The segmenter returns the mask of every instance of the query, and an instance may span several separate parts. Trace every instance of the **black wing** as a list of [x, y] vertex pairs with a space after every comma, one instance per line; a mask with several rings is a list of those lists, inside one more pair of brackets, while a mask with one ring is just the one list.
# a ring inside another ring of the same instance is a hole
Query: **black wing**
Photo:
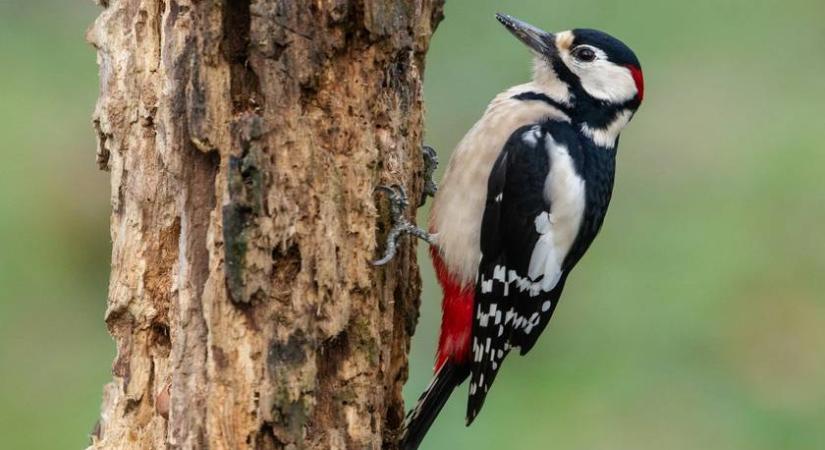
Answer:
[[512, 348], [528, 342], [532, 343], [547, 323], [555, 307], [566, 276], [559, 270], [552, 279], [543, 275], [530, 274], [531, 260], [536, 252], [541, 253], [546, 250], [547, 241], [541, 241], [540, 222], [542, 217], [549, 219], [550, 205], [543, 195], [551, 163], [545, 139], [551, 139], [539, 125], [521, 127], [511, 136], [494, 165], [489, 178], [487, 200], [481, 227], [481, 243], [482, 257], [479, 268], [475, 294], [470, 386], [467, 415], [468, 424], [476, 417], [503, 360]]

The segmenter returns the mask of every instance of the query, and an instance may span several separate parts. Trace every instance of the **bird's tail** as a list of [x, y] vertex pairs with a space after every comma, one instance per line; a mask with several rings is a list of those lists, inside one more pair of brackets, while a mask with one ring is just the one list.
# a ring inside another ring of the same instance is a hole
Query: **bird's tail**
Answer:
[[466, 368], [455, 364], [447, 359], [437, 371], [429, 385], [419, 398], [414, 408], [407, 414], [400, 438], [400, 449], [405, 450], [416, 450], [427, 432], [445, 404], [454, 389], [464, 381], [468, 375]]

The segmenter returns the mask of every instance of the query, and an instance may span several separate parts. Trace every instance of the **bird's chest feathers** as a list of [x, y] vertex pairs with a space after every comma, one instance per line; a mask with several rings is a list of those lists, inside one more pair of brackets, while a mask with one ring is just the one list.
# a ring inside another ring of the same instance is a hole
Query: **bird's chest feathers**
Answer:
[[430, 228], [437, 236], [437, 243], [446, 267], [462, 285], [474, 285], [481, 256], [480, 245], [481, 222], [486, 200], [488, 178], [494, 163], [510, 135], [520, 127], [538, 122], [549, 117], [565, 120], [565, 116], [556, 109], [541, 102], [524, 103], [510, 98], [519, 91], [508, 91], [494, 101], [479, 121], [465, 136], [455, 149], [434, 200], [430, 218]]

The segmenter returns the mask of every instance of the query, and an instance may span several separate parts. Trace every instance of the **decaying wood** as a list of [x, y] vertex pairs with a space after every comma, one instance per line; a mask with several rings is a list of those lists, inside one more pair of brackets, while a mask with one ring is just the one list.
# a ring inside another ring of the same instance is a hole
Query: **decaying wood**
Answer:
[[388, 226], [386, 202], [373, 192], [379, 184], [401, 183], [415, 199], [422, 189], [422, 72], [429, 39], [441, 17], [442, 0], [99, 0], [104, 9], [87, 36], [98, 52], [101, 93], [94, 116], [100, 167], [111, 172], [113, 253], [106, 323], [117, 344], [113, 381], [105, 387], [101, 418], [91, 441], [94, 449], [261, 449], [392, 448], [394, 433], [404, 416], [400, 389], [406, 378], [409, 338], [416, 321], [420, 285], [413, 247], [407, 240], [395, 260], [384, 269], [369, 265]]

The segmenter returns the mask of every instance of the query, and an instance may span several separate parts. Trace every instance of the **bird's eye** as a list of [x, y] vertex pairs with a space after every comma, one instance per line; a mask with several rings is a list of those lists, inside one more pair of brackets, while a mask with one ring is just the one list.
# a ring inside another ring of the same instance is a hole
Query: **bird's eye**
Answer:
[[590, 62], [596, 59], [596, 54], [592, 48], [586, 47], [579, 47], [573, 50], [573, 56], [578, 60], [584, 62]]

